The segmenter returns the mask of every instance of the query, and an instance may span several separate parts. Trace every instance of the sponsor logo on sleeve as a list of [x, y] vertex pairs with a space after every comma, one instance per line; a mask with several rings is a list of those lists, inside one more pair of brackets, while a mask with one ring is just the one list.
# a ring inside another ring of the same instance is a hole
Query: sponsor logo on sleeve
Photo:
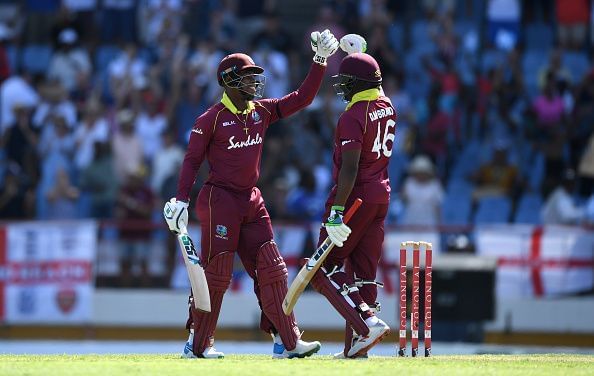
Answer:
[[348, 140], [343, 140], [341, 144], [343, 146], [349, 143], [354, 142], [354, 140], [350, 139]]
[[192, 129], [191, 133], [192, 131], [192, 133], [201, 134], [202, 136], [203, 132], [201, 129], [197, 128], [193, 129]]
[[216, 225], [216, 237], [224, 240], [228, 240], [228, 231], [226, 226], [222, 225]]

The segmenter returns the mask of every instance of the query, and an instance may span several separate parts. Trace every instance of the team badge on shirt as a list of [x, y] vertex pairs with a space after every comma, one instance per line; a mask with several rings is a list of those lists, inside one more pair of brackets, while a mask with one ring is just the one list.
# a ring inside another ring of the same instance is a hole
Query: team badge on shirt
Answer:
[[216, 228], [216, 237], [224, 240], [228, 240], [227, 233], [228, 235], [227, 227], [223, 225], [217, 225]]
[[253, 111], [252, 114], [252, 118], [254, 122], [255, 123], [257, 123], [261, 122], [261, 118], [257, 111]]

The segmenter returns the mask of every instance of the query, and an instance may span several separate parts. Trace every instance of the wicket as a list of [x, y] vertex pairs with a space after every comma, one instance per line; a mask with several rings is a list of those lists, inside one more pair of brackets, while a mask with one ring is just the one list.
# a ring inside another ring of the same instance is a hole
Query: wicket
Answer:
[[407, 314], [407, 249], [412, 248], [412, 258], [413, 262], [412, 271], [412, 287], [411, 314], [410, 318], [411, 324], [411, 356], [415, 358], [418, 354], [419, 340], [418, 333], [419, 329], [420, 285], [420, 248], [425, 247], [425, 267], [424, 300], [424, 348], [425, 357], [431, 356], [431, 331], [432, 321], [431, 310], [432, 288], [432, 244], [428, 242], [424, 242], [406, 241], [401, 243], [399, 267], [399, 315], [398, 319], [399, 325], [399, 341], [398, 356], [406, 356], [406, 348], [407, 338], [406, 334]]

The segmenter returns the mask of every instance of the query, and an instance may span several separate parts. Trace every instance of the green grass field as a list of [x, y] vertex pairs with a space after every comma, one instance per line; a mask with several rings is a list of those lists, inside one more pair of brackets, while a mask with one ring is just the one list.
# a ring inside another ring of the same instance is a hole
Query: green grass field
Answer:
[[371, 357], [367, 360], [334, 360], [327, 356], [317, 356], [305, 359], [281, 360], [273, 360], [263, 355], [232, 355], [220, 360], [188, 359], [179, 359], [177, 355], [166, 354], [164, 355], [0, 355], [0, 375], [108, 375], [112, 376], [153, 375], [243, 375], [364, 375], [368, 376], [401, 374], [405, 376], [430, 375], [594, 375], [594, 356], [582, 355], [487, 355], [435, 356], [431, 358], [415, 358]]

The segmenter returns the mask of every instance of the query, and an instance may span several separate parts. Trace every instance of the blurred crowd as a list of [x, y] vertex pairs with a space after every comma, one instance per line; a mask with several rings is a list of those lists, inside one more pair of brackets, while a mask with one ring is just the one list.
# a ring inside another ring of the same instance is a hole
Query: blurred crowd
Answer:
[[[230, 52], [248, 52], [265, 70], [267, 78], [265, 97], [279, 97], [298, 87], [311, 62], [309, 32], [328, 28], [339, 38], [347, 33], [359, 33], [368, 40], [368, 50], [382, 66], [383, 89], [398, 111], [397, 137], [390, 166], [392, 195], [389, 223], [412, 225], [465, 225], [490, 221], [576, 224], [594, 222], [593, 180], [594, 176], [594, 90], [592, 4], [590, 0], [459, 0], [437, 1], [337, 0], [333, 1], [215, 0], [0, 0], [0, 219], [47, 219], [88, 218], [160, 221], [161, 204], [176, 193], [177, 176], [194, 119], [222, 96], [214, 74], [221, 58]], [[344, 53], [340, 51], [330, 59], [327, 78], [314, 103], [305, 111], [270, 127], [259, 182], [273, 219], [320, 220], [329, 187], [334, 126], [345, 105], [334, 93], [330, 82]], [[208, 166], [203, 166], [195, 186], [199, 188], [207, 175]], [[124, 236], [133, 239], [143, 238], [133, 226]], [[287, 9], [301, 8], [301, 19], [292, 19]]]

